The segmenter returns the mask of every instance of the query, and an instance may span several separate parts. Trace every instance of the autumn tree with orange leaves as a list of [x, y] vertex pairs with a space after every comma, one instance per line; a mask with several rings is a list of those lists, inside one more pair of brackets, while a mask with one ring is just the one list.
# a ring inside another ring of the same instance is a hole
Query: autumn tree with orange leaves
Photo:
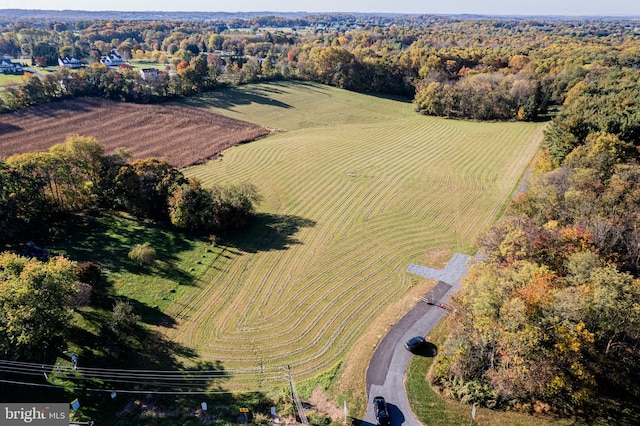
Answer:
[[[487, 260], [472, 267], [460, 291], [451, 302], [453, 309], [450, 332], [429, 375], [431, 382], [445, 394], [468, 403], [527, 411], [595, 414], [623, 424], [640, 413], [634, 402], [640, 395], [640, 229], [640, 167], [639, 163], [640, 127], [633, 114], [624, 119], [615, 111], [623, 107], [631, 111], [637, 107], [629, 100], [640, 98], [640, 89], [628, 80], [617, 81], [611, 76], [584, 84], [568, 97], [565, 110], [553, 120], [547, 132], [545, 146], [534, 166], [527, 192], [517, 197], [508, 208], [505, 217], [478, 239], [478, 247]], [[607, 414], [606, 407], [614, 400], [626, 409]]]

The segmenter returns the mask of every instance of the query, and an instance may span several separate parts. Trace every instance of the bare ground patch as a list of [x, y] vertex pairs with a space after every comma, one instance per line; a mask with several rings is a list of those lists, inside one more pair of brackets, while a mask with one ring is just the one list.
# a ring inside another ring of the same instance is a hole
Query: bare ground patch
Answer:
[[124, 103], [95, 98], [79, 98], [35, 106], [12, 113], [0, 115], [0, 158], [20, 153], [46, 151], [52, 146], [63, 142], [68, 135], [75, 134], [93, 137], [104, 146], [106, 153], [111, 153], [119, 147], [132, 153], [134, 159], [155, 158], [164, 160], [179, 168], [204, 162], [216, 156], [229, 147], [267, 135], [269, 130], [261, 126], [212, 113], [204, 109], [170, 103], [151, 105]]
[[330, 400], [327, 394], [319, 384], [313, 391], [308, 401], [312, 406], [314, 410], [321, 414], [326, 414], [333, 420], [337, 422], [344, 419], [344, 412], [343, 408], [337, 406], [335, 402]]
[[429, 250], [424, 253], [424, 261], [420, 262], [423, 266], [427, 266], [436, 269], [443, 269], [447, 264], [451, 258], [453, 254], [452, 250], [441, 248], [437, 248]]

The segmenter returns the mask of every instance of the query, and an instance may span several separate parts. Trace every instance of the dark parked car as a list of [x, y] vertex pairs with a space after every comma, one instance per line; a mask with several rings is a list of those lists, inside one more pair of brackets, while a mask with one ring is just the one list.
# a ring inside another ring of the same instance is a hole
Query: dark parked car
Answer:
[[375, 415], [379, 425], [382, 426], [387, 426], [391, 425], [389, 412], [384, 398], [380, 396], [376, 396], [373, 400], [374, 408]]
[[422, 336], [417, 336], [410, 339], [406, 342], [405, 343], [405, 348], [408, 350], [412, 352], [417, 349], [424, 345], [426, 341], [425, 340]]

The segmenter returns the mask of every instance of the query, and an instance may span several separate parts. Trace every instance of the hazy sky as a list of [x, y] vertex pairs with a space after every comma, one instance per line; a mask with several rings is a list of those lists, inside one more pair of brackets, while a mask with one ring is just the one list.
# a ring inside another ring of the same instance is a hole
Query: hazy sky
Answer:
[[296, 11], [319, 12], [386, 12], [428, 14], [477, 14], [510, 15], [603, 15], [609, 16], [624, 15], [640, 16], [640, 0], [460, 0], [343, 0], [268, 0], [264, 1], [250, 0], [138, 0], [81, 1], [72, 0], [0, 0], [0, 8], [39, 9], [49, 9], [143, 11], [223, 11], [227, 12], [248, 11]]

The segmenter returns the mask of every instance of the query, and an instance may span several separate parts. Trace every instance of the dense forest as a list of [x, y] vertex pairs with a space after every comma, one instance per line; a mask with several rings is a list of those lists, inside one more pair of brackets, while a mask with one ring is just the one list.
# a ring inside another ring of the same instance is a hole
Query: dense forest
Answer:
[[634, 401], [639, 397], [640, 311], [640, 167], [638, 163], [640, 103], [639, 71], [634, 69], [592, 67], [585, 77], [572, 87], [565, 100], [564, 107], [547, 128], [543, 150], [535, 164], [528, 191], [515, 199], [504, 217], [479, 239], [478, 247], [489, 260], [473, 267], [461, 291], [452, 302], [455, 320], [451, 322], [451, 334], [430, 377], [433, 383], [455, 398], [488, 406], [569, 413], [617, 410], [610, 401]]
[[[33, 62], [54, 65], [58, 57], [76, 57], [86, 66], [78, 71], [62, 70], [44, 74], [44, 79], [26, 76], [24, 84], [6, 88], [3, 109], [12, 110], [69, 96], [98, 96], [136, 102], [154, 102], [211, 90], [222, 84], [239, 84], [266, 79], [304, 79], [356, 91], [405, 97], [414, 100], [416, 110], [423, 114], [484, 120], [536, 120], [552, 107], [562, 104], [569, 89], [595, 69], [638, 67], [640, 31], [633, 21], [593, 20], [589, 21], [469, 19], [438, 16], [418, 16], [372, 17], [341, 15], [312, 15], [306, 17], [284, 16], [177, 21], [103, 20], [48, 21], [43, 19], [6, 21], [0, 31], [0, 54], [16, 58], [27, 58]], [[102, 66], [100, 59], [115, 48], [125, 60], [133, 59], [156, 63], [163, 71], [158, 78], [146, 79], [126, 66], [115, 69]]]

